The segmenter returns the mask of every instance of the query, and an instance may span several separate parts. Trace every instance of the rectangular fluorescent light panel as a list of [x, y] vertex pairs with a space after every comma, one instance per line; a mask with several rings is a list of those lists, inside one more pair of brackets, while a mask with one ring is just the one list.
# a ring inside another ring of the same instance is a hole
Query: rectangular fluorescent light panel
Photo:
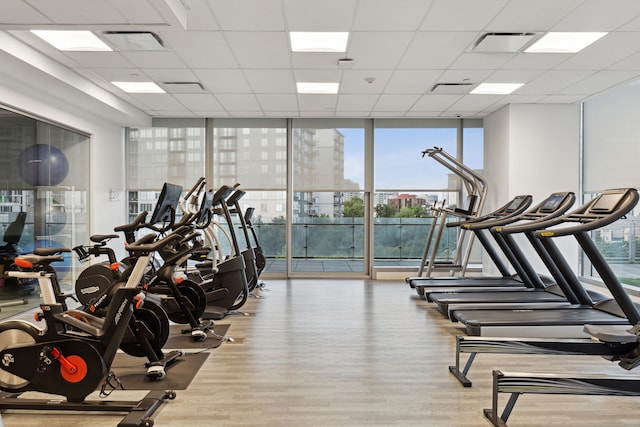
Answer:
[[289, 32], [292, 52], [346, 52], [349, 33], [347, 32]]
[[114, 80], [113, 84], [128, 93], [167, 93], [159, 86], [153, 82], [115, 82]]
[[339, 83], [327, 83], [323, 82], [319, 83], [317, 82], [297, 82], [297, 90], [299, 94], [337, 94], [339, 87]]
[[482, 83], [479, 85], [470, 92], [470, 94], [478, 94], [501, 95], [506, 95], [510, 94], [516, 90], [524, 85], [523, 83]]
[[31, 30], [31, 32], [53, 46], [57, 49], [63, 51], [113, 51], [110, 47], [96, 36], [96, 35], [89, 31], [55, 30]]
[[599, 39], [605, 36], [608, 32], [549, 32], [523, 51], [527, 53], [574, 53], [578, 52]]

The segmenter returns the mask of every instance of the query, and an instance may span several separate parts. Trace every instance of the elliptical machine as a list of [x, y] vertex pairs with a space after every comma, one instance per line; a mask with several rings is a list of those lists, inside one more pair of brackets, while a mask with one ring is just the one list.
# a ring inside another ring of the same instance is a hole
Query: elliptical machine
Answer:
[[[0, 409], [92, 410], [125, 412], [132, 411], [121, 425], [151, 426], [153, 422], [150, 417], [164, 399], [175, 399], [175, 392], [171, 391], [147, 395], [145, 408], [140, 407], [141, 402], [87, 402], [86, 397], [101, 385], [107, 384], [111, 365], [133, 314], [133, 307], [143, 303], [139, 286], [147, 266], [154, 252], [182, 238], [175, 233], [153, 243], [127, 245], [127, 250], [138, 257], [135, 264], [123, 274], [127, 281], [115, 285], [115, 291], [105, 317], [98, 317], [81, 310], [66, 310], [64, 304], [58, 301], [52, 280], [56, 275], [49, 264], [63, 260], [62, 255], [24, 255], [16, 258], [16, 264], [27, 271], [8, 272], [12, 277], [37, 278], [43, 300], [37, 319], [45, 320], [45, 326], [42, 330], [25, 321], [13, 320], [0, 323], [0, 389], [9, 393], [0, 399]], [[19, 394], [28, 391], [36, 391], [64, 396], [66, 401], [53, 405], [47, 404], [48, 400], [18, 398]]]

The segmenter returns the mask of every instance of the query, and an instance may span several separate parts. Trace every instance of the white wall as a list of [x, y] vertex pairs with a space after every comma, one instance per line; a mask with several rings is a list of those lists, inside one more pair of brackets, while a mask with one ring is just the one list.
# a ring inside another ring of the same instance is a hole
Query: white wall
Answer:
[[[89, 199], [90, 207], [89, 234], [104, 234], [113, 233], [113, 227], [127, 223], [125, 188], [124, 139], [124, 127], [129, 125], [150, 126], [152, 120], [142, 112], [138, 115], [130, 116], [47, 74], [36, 69], [12, 56], [0, 51], [0, 60], [4, 66], [0, 70], [0, 104], [50, 122], [57, 123], [90, 135], [90, 190]], [[123, 255], [124, 251], [118, 250], [119, 255]]]
[[[490, 192], [485, 210], [487, 212], [505, 203], [511, 198], [519, 194], [532, 194], [534, 205], [556, 191], [574, 191], [578, 197], [579, 181], [579, 134], [580, 130], [579, 105], [561, 104], [520, 104], [507, 106], [487, 117], [484, 122], [485, 138], [484, 169]], [[572, 267], [578, 272], [578, 252], [577, 245], [572, 238], [558, 238], [556, 242]], [[527, 250], [533, 265], [539, 271], [547, 271], [526, 240], [518, 240]], [[493, 266], [487, 256], [484, 264]], [[495, 267], [488, 272], [496, 274]]]

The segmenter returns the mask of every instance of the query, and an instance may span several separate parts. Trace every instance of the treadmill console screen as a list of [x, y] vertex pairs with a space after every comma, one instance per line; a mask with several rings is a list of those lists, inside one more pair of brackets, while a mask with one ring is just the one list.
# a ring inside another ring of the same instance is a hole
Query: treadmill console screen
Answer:
[[551, 213], [557, 210], [562, 201], [564, 200], [565, 196], [563, 195], [551, 195], [545, 202], [541, 208], [540, 207], [540, 212], [547, 213]]
[[517, 210], [522, 205], [526, 198], [525, 196], [518, 196], [513, 199], [513, 201], [505, 208], [504, 212], [507, 213], [511, 213]]
[[589, 212], [600, 213], [609, 213], [613, 212], [624, 195], [624, 193], [617, 193], [613, 194], [601, 194], [594, 202], [589, 209]]

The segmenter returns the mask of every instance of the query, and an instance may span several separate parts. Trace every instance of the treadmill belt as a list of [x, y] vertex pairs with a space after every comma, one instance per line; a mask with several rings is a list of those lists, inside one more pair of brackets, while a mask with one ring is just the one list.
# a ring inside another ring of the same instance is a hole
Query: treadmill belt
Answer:
[[583, 308], [564, 308], [520, 310], [516, 309], [512, 310], [468, 310], [456, 311], [453, 315], [455, 319], [465, 324], [472, 324], [476, 326], [539, 326], [599, 324], [630, 324], [627, 319], [596, 309], [587, 306]]

